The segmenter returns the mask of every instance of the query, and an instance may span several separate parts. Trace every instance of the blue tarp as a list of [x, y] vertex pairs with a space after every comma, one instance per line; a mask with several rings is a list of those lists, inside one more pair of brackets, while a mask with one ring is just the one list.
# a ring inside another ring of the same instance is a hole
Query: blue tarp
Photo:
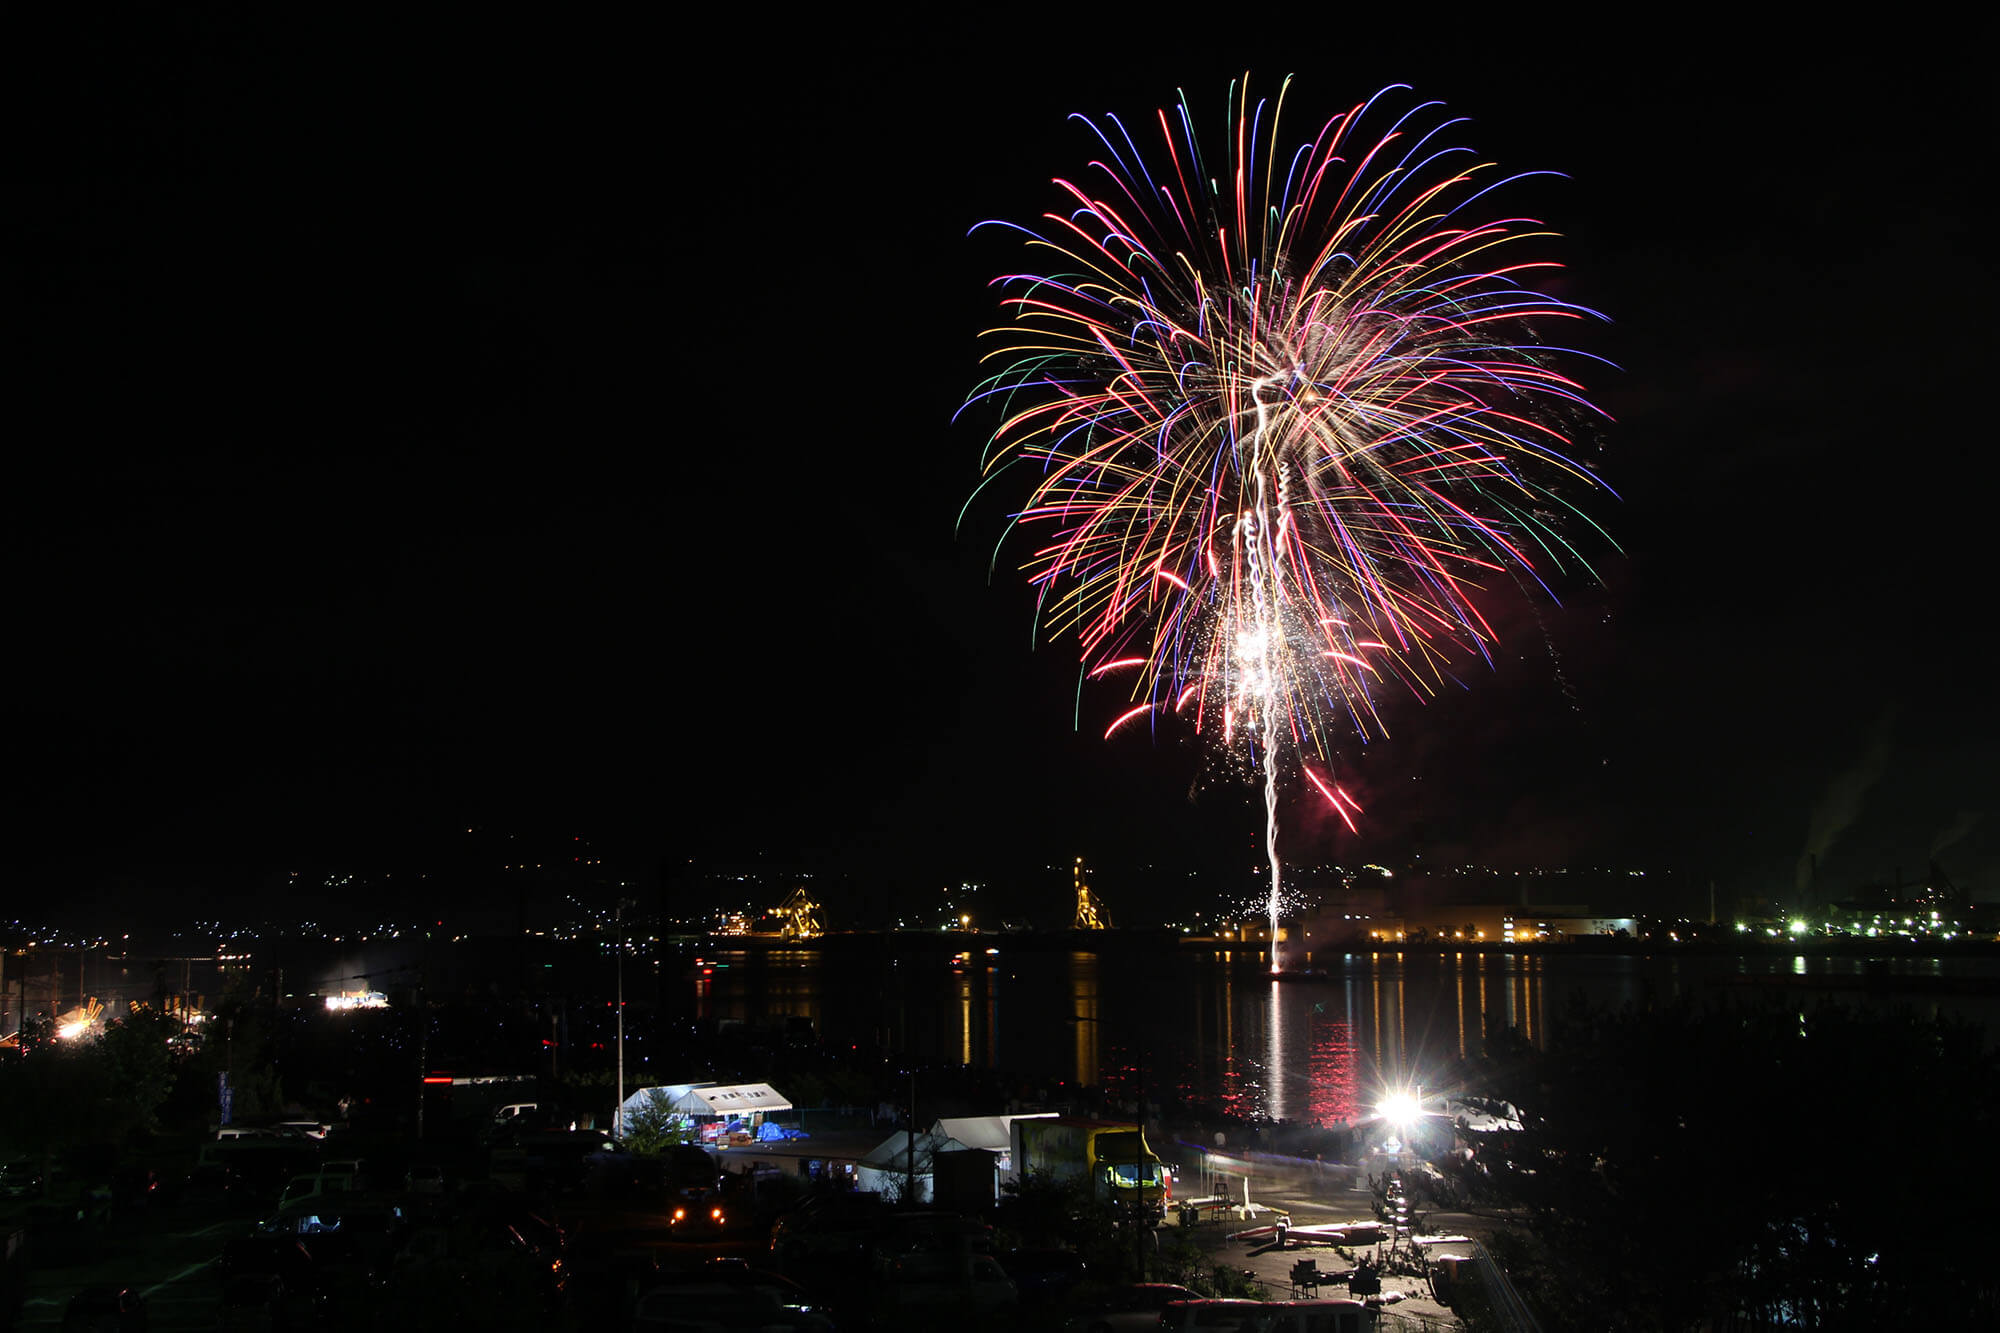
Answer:
[[805, 1132], [796, 1128], [786, 1127], [767, 1121], [760, 1128], [757, 1136], [760, 1141], [767, 1142], [790, 1140], [807, 1137]]

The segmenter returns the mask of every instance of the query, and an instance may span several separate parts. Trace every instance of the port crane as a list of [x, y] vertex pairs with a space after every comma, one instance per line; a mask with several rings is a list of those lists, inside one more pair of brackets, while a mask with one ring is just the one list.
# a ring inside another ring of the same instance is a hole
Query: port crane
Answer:
[[1082, 858], [1078, 857], [1075, 862], [1074, 873], [1074, 885], [1076, 906], [1072, 929], [1079, 931], [1091, 931], [1107, 929], [1111, 923], [1103, 902], [1088, 885], [1088, 871]]
[[802, 886], [793, 890], [777, 908], [782, 936], [788, 940], [802, 940], [815, 938], [825, 933], [817, 915], [820, 908]]

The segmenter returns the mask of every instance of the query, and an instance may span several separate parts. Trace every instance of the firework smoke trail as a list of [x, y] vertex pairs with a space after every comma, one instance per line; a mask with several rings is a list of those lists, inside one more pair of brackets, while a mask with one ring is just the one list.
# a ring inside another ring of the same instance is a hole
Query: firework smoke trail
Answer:
[[1105, 732], [1175, 716], [1263, 771], [1274, 969], [1278, 966], [1280, 768], [1295, 767], [1352, 832], [1359, 807], [1334, 774], [1337, 746], [1384, 735], [1387, 694], [1430, 695], [1457, 657], [1490, 656], [1495, 634], [1479, 606], [1486, 582], [1543, 586], [1543, 570], [1593, 572], [1563, 532], [1577, 512], [1565, 492], [1600, 485], [1569, 453], [1562, 422], [1589, 406], [1542, 329], [1592, 314], [1523, 285], [1555, 265], [1516, 254], [1541, 224], [1490, 210], [1506, 179], [1446, 139], [1433, 102], [1393, 113], [1391, 88], [1339, 115], [1286, 158], [1278, 152], [1277, 123], [1289, 80], [1273, 105], [1233, 86], [1222, 151], [1207, 154], [1186, 100], [1155, 117], [1161, 149], [1149, 156], [1117, 116], [1086, 120], [1100, 150], [1081, 182], [1055, 181], [1065, 200], [1038, 231], [1005, 223], [1047, 267], [996, 279], [1012, 322], [990, 331], [1001, 366], [969, 398], [1000, 407], [981, 489], [1013, 468], [1033, 471], [1032, 493], [1013, 524], [1041, 535], [1024, 564], [1050, 634], [1078, 634], [1086, 679], [1130, 679], [1125, 704]]
[[[1254, 659], [1242, 673], [1254, 696], [1250, 700], [1263, 745], [1267, 856], [1271, 875], [1267, 909], [1270, 931], [1270, 968], [1274, 972], [1280, 971], [1279, 930], [1282, 873], [1277, 840], [1278, 821], [1277, 748], [1279, 737], [1276, 693], [1272, 687], [1274, 647], [1283, 631], [1270, 611], [1276, 599], [1274, 584], [1280, 572], [1271, 535], [1270, 466], [1263, 454], [1269, 417], [1268, 395], [1282, 384], [1284, 375], [1262, 377], [1251, 386], [1257, 424], [1251, 438], [1251, 459], [1247, 472], [1253, 479], [1255, 506], [1237, 523], [1251, 590], [1252, 621], [1246, 633], [1254, 649]], [[1278, 506], [1282, 509], [1284, 488], [1280, 477]]]

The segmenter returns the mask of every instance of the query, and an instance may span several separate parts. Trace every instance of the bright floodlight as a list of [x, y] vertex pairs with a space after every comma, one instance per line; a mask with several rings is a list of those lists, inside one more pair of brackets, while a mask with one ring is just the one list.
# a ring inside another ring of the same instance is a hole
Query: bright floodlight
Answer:
[[1407, 1091], [1389, 1094], [1378, 1106], [1378, 1111], [1386, 1120], [1399, 1127], [1405, 1127], [1415, 1122], [1421, 1116], [1421, 1107], [1416, 1097]]

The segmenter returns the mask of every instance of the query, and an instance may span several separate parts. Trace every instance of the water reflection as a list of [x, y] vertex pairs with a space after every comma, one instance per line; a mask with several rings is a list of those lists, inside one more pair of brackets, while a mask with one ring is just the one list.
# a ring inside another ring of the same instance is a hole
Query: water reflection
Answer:
[[1070, 1022], [1074, 1031], [1074, 1060], [1067, 1076], [1078, 1084], [1093, 1085], [1101, 1083], [1102, 1064], [1099, 1057], [1101, 1013], [1099, 1007], [1098, 978], [1098, 958], [1095, 953], [1079, 952], [1068, 955], [1069, 968]]
[[1315, 1005], [1309, 1023], [1309, 1096], [1306, 1119], [1315, 1124], [1332, 1125], [1352, 1122], [1361, 1116], [1357, 1084], [1358, 1049], [1344, 1007], [1339, 1017], [1329, 1015], [1322, 1003]]
[[1266, 1109], [1273, 1119], [1286, 1120], [1292, 1118], [1287, 1094], [1288, 1086], [1284, 1015], [1284, 983], [1273, 980], [1265, 983], [1267, 1011], [1267, 1059], [1271, 1073]]
[[974, 1026], [972, 1014], [972, 981], [966, 969], [959, 969], [957, 976], [957, 995], [959, 1011], [960, 1043], [959, 1064], [970, 1066], [973, 1062], [973, 1040]]
[[[1214, 1089], [1215, 1101], [1226, 1114], [1254, 1116], [1262, 1104], [1261, 1084], [1254, 1071], [1246, 1072], [1245, 1063], [1239, 1057], [1237, 997], [1234, 986], [1236, 972], [1234, 956], [1224, 953], [1215, 1000], [1219, 1018], [1219, 1043], [1202, 1043], [1190, 1052], [1192, 1073], [1188, 1082], [1193, 1099], [1201, 1099], [1203, 1089]], [[1210, 1052], [1220, 1052], [1220, 1068], [1214, 1068], [1201, 1057]]]
[[[1326, 981], [1273, 983], [1262, 959], [1180, 952], [1005, 952], [999, 953], [866, 955], [833, 949], [719, 953], [673, 982], [669, 1004], [699, 1022], [783, 1028], [788, 1017], [809, 1020], [822, 1043], [1009, 1072], [1043, 1088], [1057, 1081], [1096, 1086], [1121, 1103], [1136, 1095], [1139, 1080], [1239, 1116], [1337, 1123], [1367, 1114], [1384, 1085], [1432, 1081], [1459, 1061], [1481, 1056], [1493, 1031], [1509, 1027], [1537, 1046], [1547, 1041], [1549, 999], [1616, 1008], [1785, 985], [1847, 999], [1865, 979], [1862, 960], [1783, 955], [1741, 957], [1469, 952], [1450, 954], [1357, 953], [1324, 960]], [[1939, 977], [1936, 960], [1901, 961], [1895, 975]]]

